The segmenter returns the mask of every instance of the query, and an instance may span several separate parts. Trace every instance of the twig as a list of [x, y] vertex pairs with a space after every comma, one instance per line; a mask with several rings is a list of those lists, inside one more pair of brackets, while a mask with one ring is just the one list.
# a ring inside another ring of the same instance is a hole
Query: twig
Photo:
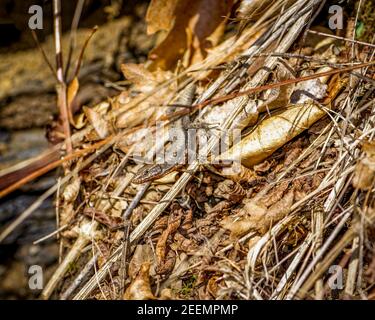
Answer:
[[363, 45], [375, 48], [375, 45], [370, 43], [360, 41], [343, 37], [338, 36], [331, 34], [329, 34], [312, 30], [308, 30], [309, 33], [320, 35], [326, 37], [334, 38], [336, 39], [345, 41], [350, 42], [357, 44]]
[[65, 137], [66, 150], [68, 154], [72, 152], [71, 134], [70, 129], [69, 116], [67, 102], [67, 90], [63, 72], [63, 59], [61, 43], [61, 4], [60, 0], [53, 0], [54, 27], [55, 50], [56, 52], [56, 74], [58, 82], [56, 87], [57, 93], [57, 99]]
[[70, 37], [69, 49], [67, 62], [65, 70], [65, 79], [68, 79], [70, 66], [72, 55], [76, 45], [76, 36], [77, 30], [85, 0], [78, 0], [75, 10], [71, 26]]
[[69, 298], [69, 297], [82, 282], [86, 276], [94, 266], [97, 260], [99, 254], [95, 254], [80, 272], [76, 278], [75, 278], [71, 284], [61, 296], [60, 295], [60, 300], [65, 300]]
[[43, 57], [52, 74], [55, 78], [57, 80], [56, 72], [53, 67], [46, 54], [45, 51], [41, 45], [37, 35], [35, 31], [36, 30], [31, 30], [31, 33], [35, 42]]
[[124, 224], [124, 232], [122, 248], [122, 257], [119, 272], [121, 284], [120, 292], [122, 297], [124, 293], [125, 287], [125, 282], [127, 271], [127, 261], [128, 251], [130, 243], [129, 244], [130, 224], [131, 226], [130, 218], [132, 213], [135, 208], [139, 203], [145, 193], [148, 189], [152, 182], [148, 182], [141, 186], [141, 187], [125, 211], [122, 217]]
[[80, 54], [77, 60], [77, 61], [74, 73], [73, 78], [78, 76], [83, 60], [83, 56], [86, 48], [90, 40], [95, 33], [98, 29], [98, 26], [95, 26], [91, 31], [84, 44], [80, 52]]
[[84, 223], [80, 229], [80, 233], [78, 237], [73, 246], [65, 257], [61, 264], [58, 267], [43, 290], [41, 296], [44, 300], [49, 298], [53, 292], [55, 288], [58, 283], [70, 266], [72, 262], [76, 260], [77, 256], [81, 253], [82, 249], [90, 242], [91, 237], [91, 233], [95, 231], [98, 223], [94, 221], [89, 220]]

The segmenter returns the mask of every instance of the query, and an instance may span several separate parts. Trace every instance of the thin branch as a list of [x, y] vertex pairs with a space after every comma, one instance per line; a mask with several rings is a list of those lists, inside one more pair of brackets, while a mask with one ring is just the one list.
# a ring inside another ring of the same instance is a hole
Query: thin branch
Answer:
[[61, 41], [61, 1], [59, 0], [53, 0], [54, 27], [55, 50], [56, 54], [56, 73], [58, 82], [56, 90], [57, 90], [57, 97], [61, 120], [62, 120], [65, 139], [66, 149], [68, 154], [72, 152], [71, 134], [70, 127], [68, 111], [66, 85], [64, 76], [63, 71], [63, 59]]
[[312, 30], [308, 30], [309, 33], [314, 34], [320, 35], [326, 37], [332, 38], [344, 41], [349, 42], [356, 44], [363, 45], [375, 48], [375, 44], [373, 44], [365, 42], [352, 39], [347, 38], [325, 33]]
[[83, 57], [85, 50], [90, 40], [95, 33], [98, 29], [98, 26], [95, 26], [91, 31], [91, 32], [87, 38], [82, 48], [76, 64], [76, 67], [74, 73], [73, 78], [78, 76], [80, 70], [81, 64], [82, 66]]
[[86, 0], [78, 0], [74, 14], [74, 15], [71, 26], [70, 37], [69, 49], [67, 63], [65, 70], [65, 79], [68, 79], [69, 71], [72, 55], [76, 45], [76, 38], [77, 30], [79, 23], [82, 11], [85, 1]]
[[56, 72], [53, 67], [47, 56], [45, 51], [41, 45], [37, 35], [35, 31], [36, 30], [31, 30], [31, 33], [33, 38], [45, 61], [52, 74], [55, 78], [57, 80]]

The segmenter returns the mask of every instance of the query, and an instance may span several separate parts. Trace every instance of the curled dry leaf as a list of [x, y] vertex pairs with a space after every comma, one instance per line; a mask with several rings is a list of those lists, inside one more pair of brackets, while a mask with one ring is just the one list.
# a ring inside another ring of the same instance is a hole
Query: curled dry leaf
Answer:
[[176, 263], [176, 252], [172, 250], [169, 250], [163, 262], [159, 264], [158, 265], [156, 270], [159, 275], [163, 275], [171, 273]]
[[238, 143], [228, 150], [220, 155], [217, 160], [227, 160], [241, 159], [241, 163], [246, 166], [250, 167], [261, 162], [286, 143], [311, 126], [315, 122], [321, 118], [326, 114], [321, 108], [312, 103], [296, 105], [289, 108], [285, 111], [269, 118], [260, 123], [256, 129]]
[[291, 189], [278, 201], [267, 208], [267, 206], [264, 201], [258, 201], [254, 199], [246, 200], [243, 208], [234, 216], [229, 216], [222, 220], [221, 225], [224, 228], [231, 231], [231, 238], [241, 237], [252, 229], [256, 230], [262, 234], [264, 234], [269, 228], [288, 214], [293, 203], [294, 199], [294, 189]]
[[[235, 145], [230, 149], [219, 156], [216, 160], [230, 160], [241, 159], [241, 163], [248, 167], [250, 167], [261, 162], [286, 143], [314, 124], [318, 120], [323, 117], [326, 113], [321, 107], [313, 102], [326, 96], [327, 86], [319, 78], [299, 83], [295, 87], [290, 100], [296, 104], [290, 105], [288, 109], [270, 117], [262, 122], [247, 136], [239, 143]], [[332, 96], [337, 94], [337, 88], [333, 88], [329, 91]], [[275, 95], [269, 101], [275, 101]], [[340, 88], [344, 84], [340, 82]]]
[[250, 215], [259, 216], [265, 216], [267, 211], [267, 207], [265, 205], [259, 204], [253, 201], [248, 201], [245, 205], [240, 211], [238, 215], [225, 217], [221, 222], [221, 226], [231, 232], [230, 236], [232, 239], [240, 237], [247, 233], [250, 230], [256, 227], [253, 220], [252, 220]]
[[[199, 61], [207, 55], [207, 49], [215, 46], [223, 33], [225, 24], [229, 16], [234, 1], [199, 0], [193, 1], [186, 0], [172, 1], [165, 10], [161, 10], [161, 18], [166, 15], [174, 22], [172, 28], [170, 23], [166, 22], [160, 23], [158, 13], [154, 11], [166, 1], [160, 0], [154, 0], [147, 13], [151, 31], [159, 29], [170, 29], [164, 40], [155, 48], [151, 51], [149, 56], [153, 61], [151, 69], [155, 70], [158, 68], [169, 70], [173, 69], [179, 59], [182, 59], [184, 54], [185, 67]], [[173, 17], [170, 16], [173, 8]]]
[[218, 174], [235, 182], [240, 183], [244, 183], [253, 184], [263, 179], [262, 177], [258, 176], [254, 170], [247, 168], [241, 164], [239, 163], [234, 164], [237, 166], [235, 170], [226, 170], [226, 168], [225, 167], [219, 168], [214, 172]]
[[363, 144], [363, 150], [365, 154], [364, 158], [361, 159], [356, 165], [354, 175], [352, 182], [353, 186], [361, 190], [368, 190], [374, 186], [375, 182], [375, 142], [367, 142]]
[[246, 193], [242, 187], [241, 186], [241, 185], [231, 180], [225, 180], [221, 182], [219, 182], [217, 187], [214, 191], [214, 196], [216, 197], [225, 199], [231, 202], [236, 203], [240, 201], [245, 197]]
[[290, 209], [294, 201], [294, 190], [292, 189], [287, 193], [277, 202], [267, 209], [267, 213], [265, 216], [253, 214], [251, 219], [254, 224], [254, 228], [258, 230], [262, 234], [266, 233], [272, 226], [287, 215], [290, 211]]
[[82, 213], [92, 219], [93, 219], [102, 224], [106, 226], [111, 230], [113, 230], [123, 226], [123, 219], [119, 217], [113, 217], [102, 211], [98, 210], [94, 208], [85, 208]]
[[65, 188], [63, 192], [62, 196], [65, 202], [66, 203], [70, 203], [74, 201], [78, 195], [78, 194], [80, 190], [81, 182], [81, 178], [78, 176], [76, 176]]
[[[175, 259], [175, 256], [171, 257], [172, 251], [167, 249], [167, 242], [171, 235], [176, 232], [181, 223], [181, 221], [183, 210], [178, 208], [169, 218], [167, 228], [163, 232], [159, 238], [155, 249], [157, 264], [157, 269], [158, 273], [164, 273], [168, 270], [172, 270], [174, 265], [175, 264], [171, 265], [171, 260]], [[168, 264], [168, 268], [164, 268], [166, 264]]]
[[100, 113], [92, 108], [90, 108], [83, 106], [83, 110], [89, 122], [93, 127], [95, 131], [95, 132], [99, 139], [103, 139], [107, 137], [110, 133], [110, 126], [109, 124], [103, 117]]
[[[151, 246], [147, 244], [143, 244], [145, 245], [137, 245], [134, 253], [129, 264], [128, 272], [130, 278], [134, 279], [139, 272], [142, 266], [146, 263], [150, 263], [150, 265], [152, 264], [153, 260], [153, 252]], [[152, 270], [150, 272], [152, 275]]]
[[126, 290], [124, 294], [124, 300], [154, 300], [157, 298], [153, 294], [151, 290], [149, 275], [150, 266], [150, 262], [145, 262], [141, 267], [136, 278], [132, 282]]
[[190, 207], [190, 209], [188, 209], [184, 216], [184, 219], [181, 225], [180, 229], [186, 232], [191, 228], [192, 228], [193, 224], [193, 211]]
[[136, 90], [143, 92], [147, 92], [153, 89], [155, 86], [156, 81], [155, 76], [142, 65], [140, 64], [127, 63], [121, 65], [121, 69], [126, 79], [130, 81], [134, 85]]
[[208, 281], [206, 288], [208, 293], [212, 295], [212, 297], [216, 298], [218, 294], [219, 287], [219, 283], [218, 282], [219, 276], [212, 276]]
[[269, 207], [277, 202], [282, 198], [284, 194], [287, 190], [289, 186], [289, 181], [286, 181], [282, 182], [275, 187], [270, 190], [265, 196], [260, 199], [260, 202], [264, 204], [265, 206]]

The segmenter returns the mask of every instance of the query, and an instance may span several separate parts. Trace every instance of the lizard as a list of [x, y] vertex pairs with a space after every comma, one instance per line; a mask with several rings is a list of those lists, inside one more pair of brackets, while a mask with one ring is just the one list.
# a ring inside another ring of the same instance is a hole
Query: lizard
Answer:
[[[189, 121], [189, 115], [185, 115], [180, 118], [172, 122], [165, 143], [171, 142], [167, 149], [165, 161], [162, 163], [155, 163], [150, 165], [146, 165], [137, 173], [133, 179], [133, 183], [140, 184], [156, 180], [174, 171], [179, 169], [185, 165], [187, 153], [187, 129]], [[195, 84], [189, 84], [182, 92], [182, 93], [174, 107], [169, 110], [168, 114], [172, 113], [180, 106], [188, 106], [192, 105], [193, 100], [196, 88]], [[180, 141], [179, 137], [183, 137], [183, 141]]]

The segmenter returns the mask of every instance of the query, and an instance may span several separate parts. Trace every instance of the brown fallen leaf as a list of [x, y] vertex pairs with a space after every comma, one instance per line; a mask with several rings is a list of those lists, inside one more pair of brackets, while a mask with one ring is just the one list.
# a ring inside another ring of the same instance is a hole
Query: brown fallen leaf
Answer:
[[288, 187], [290, 183], [289, 181], [284, 181], [279, 184], [275, 187], [270, 190], [260, 201], [263, 204], [268, 207], [269, 207], [274, 204], [281, 200]]
[[226, 170], [226, 168], [225, 167], [217, 168], [214, 172], [237, 183], [246, 183], [251, 185], [264, 179], [263, 177], [257, 175], [257, 174], [254, 170], [247, 168], [239, 163], [236, 163], [237, 168], [236, 166], [235, 170]]
[[[194, 1], [184, 0], [180, 0], [176, 3], [170, 3], [166, 9], [161, 11], [160, 17], [155, 10], [161, 7], [165, 0], [156, 0], [152, 2], [148, 12], [148, 21], [151, 31], [163, 29], [169, 31], [163, 41], [155, 48], [150, 53], [149, 57], [153, 62], [150, 67], [151, 71], [160, 68], [166, 70], [172, 70], [176, 64], [178, 60], [183, 58], [184, 53], [190, 56], [184, 58], [187, 67], [194, 62], [197, 62], [202, 59], [207, 55], [207, 49], [211, 48], [216, 45], [223, 33], [225, 24], [228, 19], [233, 4], [232, 0], [219, 1], [215, 0], [198, 0]], [[172, 28], [170, 23], [158, 21], [164, 16], [169, 16], [174, 23]], [[171, 16], [173, 6], [173, 19]]]
[[160, 30], [169, 31], [173, 26], [175, 22], [175, 12], [178, 0], [151, 0], [147, 10], [146, 16], [147, 28], [147, 34], [151, 35]]
[[265, 205], [259, 204], [254, 201], [249, 201], [245, 202], [245, 206], [241, 209], [237, 215], [225, 217], [220, 223], [222, 227], [230, 231], [231, 233], [230, 237], [233, 239], [240, 237], [248, 232], [255, 227], [254, 222], [250, 215], [252, 215], [256, 217], [265, 216], [267, 211], [267, 207]]
[[126, 290], [123, 296], [124, 300], [156, 300], [156, 298], [153, 294], [151, 289], [149, 276], [150, 262], [145, 262], [141, 267], [139, 272], [136, 278], [132, 282]]
[[[128, 271], [129, 275], [133, 280], [139, 272], [141, 268], [145, 263], [149, 263], [151, 264], [153, 260], [153, 252], [151, 246], [147, 244], [143, 244], [145, 245], [137, 245], [137, 246], [133, 255], [130, 261]], [[152, 271], [149, 272], [152, 274]]]
[[81, 178], [77, 176], [78, 177], [73, 178], [73, 179], [65, 188], [62, 194], [62, 196], [65, 202], [68, 203], [74, 202], [74, 201], [78, 195], [80, 189], [81, 183]]
[[88, 207], [83, 210], [83, 214], [87, 216], [92, 219], [93, 219], [106, 226], [111, 230], [114, 230], [123, 227], [123, 220], [121, 217], [117, 217], [111, 216], [104, 212], [91, 207]]
[[218, 183], [217, 187], [214, 191], [214, 196], [218, 198], [222, 198], [227, 200], [233, 203], [236, 203], [240, 201], [244, 198], [246, 194], [245, 190], [241, 187], [241, 185], [231, 180], [225, 180]]
[[183, 212], [183, 209], [175, 209], [173, 213], [169, 218], [167, 227], [160, 236], [156, 245], [155, 251], [157, 264], [157, 273], [162, 274], [172, 270], [174, 265], [175, 259], [175, 255], [172, 250], [168, 250], [167, 246], [167, 242], [171, 235], [176, 232], [180, 225]]
[[93, 127], [95, 131], [95, 132], [99, 139], [103, 139], [107, 137], [110, 133], [110, 128], [109, 123], [105, 120], [101, 114], [92, 108], [90, 108], [83, 106], [83, 110], [89, 122]]
[[128, 63], [121, 65], [121, 70], [127, 80], [128, 80], [135, 86], [136, 90], [143, 92], [147, 92], [153, 89], [156, 83], [156, 79], [154, 75], [149, 71], [141, 64]]
[[218, 281], [220, 277], [218, 276], [213, 276], [208, 280], [207, 284], [206, 289], [209, 294], [211, 294], [213, 298], [217, 298], [219, 289], [220, 288], [219, 285]]
[[[113, 101], [114, 108], [121, 108], [122, 112], [118, 115], [115, 123], [117, 128], [130, 128], [141, 124], [146, 120], [151, 121], [161, 116], [165, 115], [167, 109], [159, 107], [165, 105], [166, 101], [170, 101], [176, 90], [176, 82], [172, 82], [169, 86], [159, 87], [162, 83], [171, 79], [173, 75], [171, 72], [158, 70], [154, 72], [151, 72], [142, 65], [134, 64], [123, 64], [121, 67], [122, 71], [127, 79], [133, 84], [132, 91], [135, 91], [139, 93], [136, 98], [130, 101], [124, 94]], [[158, 88], [158, 90], [150, 96], [150, 92]]]
[[367, 142], [363, 144], [363, 150], [366, 156], [360, 160], [356, 165], [354, 174], [352, 182], [353, 186], [361, 190], [368, 190], [374, 186], [375, 180], [375, 142]]
[[236, 215], [226, 217], [221, 222], [221, 226], [226, 229], [231, 231], [231, 239], [237, 238], [247, 233], [252, 229], [256, 230], [262, 234], [266, 233], [270, 227], [288, 214], [293, 203], [294, 199], [294, 189], [291, 189], [278, 201], [267, 208], [265, 202], [253, 199], [245, 200], [245, 204], [243, 208], [239, 210]]
[[287, 215], [290, 211], [290, 209], [294, 201], [294, 189], [292, 189], [287, 193], [277, 202], [268, 208], [266, 215], [259, 215], [253, 214], [250, 218], [254, 225], [254, 228], [258, 230], [262, 234], [266, 233], [272, 226]]

